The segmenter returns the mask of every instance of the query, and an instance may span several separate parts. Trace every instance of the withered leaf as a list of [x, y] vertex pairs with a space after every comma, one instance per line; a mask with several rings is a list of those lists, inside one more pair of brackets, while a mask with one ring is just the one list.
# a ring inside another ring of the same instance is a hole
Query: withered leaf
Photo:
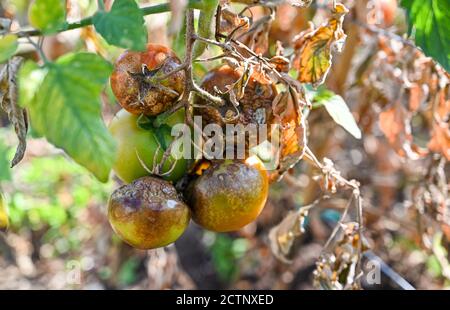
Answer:
[[254, 31], [248, 32], [240, 38], [240, 40], [257, 54], [263, 54], [267, 52], [269, 47], [269, 32], [271, 24], [271, 21], [267, 21], [269, 22], [259, 24]]
[[390, 145], [391, 145], [398, 155], [409, 158], [414, 160], [418, 159], [426, 154], [426, 150], [422, 149], [413, 143], [413, 137], [411, 131], [410, 117], [411, 117], [406, 109], [398, 100], [396, 103], [379, 114], [379, 127], [386, 137]]
[[424, 90], [421, 85], [413, 82], [409, 89], [409, 109], [412, 111], [416, 111], [418, 110], [420, 106], [426, 98]]
[[18, 105], [17, 96], [18, 90], [17, 88], [16, 75], [23, 60], [21, 57], [13, 57], [10, 61], [0, 69], [0, 106], [7, 114], [9, 120], [13, 126], [19, 141], [19, 143], [14, 157], [11, 163], [12, 168], [16, 165], [23, 159], [26, 148], [26, 136], [28, 129], [26, 110], [22, 108]]
[[287, 171], [299, 161], [303, 157], [306, 143], [306, 128], [301, 108], [305, 105], [304, 100], [293, 87], [289, 86], [288, 90], [279, 94], [275, 99], [272, 106], [275, 122], [274, 120], [275, 127], [271, 134], [271, 141], [273, 145], [279, 144], [278, 155], [278, 167], [275, 171], [270, 171], [270, 181], [278, 181], [283, 175]]
[[316, 264], [316, 269], [314, 272], [314, 282], [315, 286], [324, 289], [359, 289], [360, 287], [356, 268], [360, 258], [360, 251], [365, 250], [359, 248], [360, 240], [361, 236], [359, 234], [359, 224], [355, 222], [350, 222], [346, 223], [342, 223], [338, 235], [335, 239], [330, 250], [323, 253]]
[[448, 123], [440, 122], [439, 123], [435, 122], [433, 125], [432, 135], [431, 139], [428, 144], [429, 149], [434, 152], [440, 153], [448, 160], [450, 160], [450, 129]]
[[291, 254], [291, 250], [295, 240], [303, 234], [304, 230], [304, 222], [308, 212], [301, 209], [297, 211], [293, 211], [289, 212], [287, 216], [276, 226], [271, 229], [269, 233], [269, 238], [271, 249], [274, 255], [283, 262], [289, 263], [292, 261], [287, 257]]
[[242, 16], [242, 17], [225, 7], [226, 8], [222, 8], [221, 13], [220, 32], [223, 34], [231, 35], [235, 33], [241, 33], [248, 30], [250, 25], [250, 21], [249, 21], [248, 17]]
[[294, 43], [295, 54], [293, 62], [293, 66], [298, 72], [298, 81], [305, 83], [310, 83], [315, 87], [323, 83], [328, 73], [332, 63], [332, 50], [335, 49], [339, 51], [345, 41], [346, 36], [342, 28], [343, 19], [348, 10], [343, 4], [337, 4], [333, 13], [327, 24], [323, 25], [316, 29], [312, 26], [307, 30], [301, 33], [294, 38]]

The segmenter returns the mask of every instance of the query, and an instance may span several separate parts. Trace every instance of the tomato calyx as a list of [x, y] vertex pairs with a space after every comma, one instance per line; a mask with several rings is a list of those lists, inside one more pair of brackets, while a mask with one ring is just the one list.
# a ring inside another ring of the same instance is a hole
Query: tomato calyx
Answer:
[[179, 97], [181, 94], [157, 81], [155, 78], [163, 66], [164, 64], [155, 69], [151, 70], [144, 64], [142, 64], [142, 71], [134, 73], [134, 72], [127, 71], [130, 76], [137, 82], [139, 86], [138, 95], [138, 99], [140, 103], [144, 105], [145, 99], [149, 92], [157, 90], [174, 99]]

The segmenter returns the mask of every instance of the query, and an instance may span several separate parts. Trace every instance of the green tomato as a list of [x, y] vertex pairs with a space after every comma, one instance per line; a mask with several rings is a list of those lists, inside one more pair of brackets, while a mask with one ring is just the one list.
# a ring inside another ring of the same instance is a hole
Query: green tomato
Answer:
[[[117, 151], [116, 160], [113, 169], [118, 177], [128, 184], [141, 177], [150, 175], [149, 170], [152, 172], [154, 167], [162, 162], [164, 151], [171, 143], [175, 139], [171, 135], [171, 127], [175, 125], [183, 122], [184, 118], [181, 110], [168, 117], [162, 126], [158, 128], [147, 125], [145, 130], [138, 125], [139, 116], [134, 115], [123, 109], [116, 114], [109, 126], [109, 130], [117, 142]], [[185, 174], [188, 168], [188, 160], [183, 158], [176, 159], [170, 155], [162, 168], [161, 177], [166, 180], [176, 182]], [[175, 166], [171, 171], [174, 164]]]

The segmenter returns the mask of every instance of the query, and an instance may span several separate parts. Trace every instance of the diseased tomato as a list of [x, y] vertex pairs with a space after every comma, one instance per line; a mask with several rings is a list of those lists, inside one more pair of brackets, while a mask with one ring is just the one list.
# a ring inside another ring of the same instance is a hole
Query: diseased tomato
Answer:
[[132, 246], [139, 249], [151, 249], [165, 246], [177, 240], [183, 233], [189, 224], [190, 218], [190, 210], [181, 199], [173, 185], [166, 181], [155, 177], [144, 177], [134, 181], [115, 190], [111, 196], [108, 205], [108, 218], [115, 232], [126, 242]]
[[113, 92], [121, 106], [132, 114], [138, 115], [143, 114], [151, 116], [157, 115], [171, 108], [183, 92], [185, 75], [183, 70], [179, 71], [160, 81], [156, 78], [173, 71], [182, 63], [172, 50], [165, 46], [156, 44], [148, 44], [145, 52], [126, 51], [120, 55], [115, 64], [115, 68], [110, 79], [111, 85]]
[[[239, 123], [245, 125], [252, 123], [255, 124], [270, 124], [273, 118], [272, 107], [272, 103], [277, 94], [277, 90], [274, 84], [261, 72], [255, 70], [249, 79], [244, 94], [243, 98], [239, 100], [239, 105], [236, 109], [227, 96], [223, 96], [226, 102], [224, 106], [217, 108], [213, 106], [201, 97], [197, 96], [195, 100], [196, 104], [193, 114], [202, 116], [204, 125], [214, 123], [223, 126], [226, 124], [225, 119], [232, 119], [230, 123], [235, 124]], [[234, 69], [227, 65], [223, 65], [214, 69], [207, 73], [202, 82], [201, 87], [205, 90], [217, 96], [221, 95], [215, 90], [217, 89], [221, 92], [225, 92], [227, 88], [239, 80], [243, 73], [240, 69]]]
[[193, 219], [196, 223], [209, 230], [220, 232], [225, 232], [237, 230], [255, 220], [262, 210], [267, 200], [269, 185], [267, 172], [260, 160], [253, 156], [244, 161], [234, 160], [218, 160], [212, 161], [210, 166], [195, 180], [188, 186], [187, 193], [188, 201], [193, 213]]

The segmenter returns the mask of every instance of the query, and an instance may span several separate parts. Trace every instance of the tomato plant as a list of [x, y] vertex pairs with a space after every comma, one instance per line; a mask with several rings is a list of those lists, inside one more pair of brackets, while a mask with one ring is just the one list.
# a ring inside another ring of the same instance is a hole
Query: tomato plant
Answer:
[[[394, 243], [403, 238], [431, 257], [425, 264], [442, 277], [416, 283], [443, 283], [449, 278], [448, 245], [450, 238], [448, 171], [450, 156], [449, 98], [450, 42], [450, 2], [437, 0], [286, 1], [264, 0], [188, 0], [154, 4], [136, 0], [85, 1], [35, 0], [0, 2], [0, 122], [0, 152], [0, 231], [10, 226], [12, 238], [0, 238], [18, 258], [19, 271], [28, 270], [27, 279], [34, 279], [33, 266], [48, 266], [37, 260], [50, 258], [55, 253], [90, 258], [92, 250], [74, 252], [78, 245], [99, 235], [119, 254], [130, 262], [123, 271], [82, 266], [102, 273], [91, 277], [111, 285], [103, 273], [116, 274], [128, 281], [127, 268], [142, 271], [143, 261], [148, 258], [147, 277], [162, 270], [161, 281], [148, 281], [149, 285], [183, 276], [173, 247], [148, 253], [134, 261], [133, 250], [114, 242], [111, 229], [102, 230], [106, 206], [112, 228], [123, 241], [138, 249], [154, 249], [174, 243], [188, 227], [191, 218], [205, 230], [191, 229], [186, 235], [187, 242], [177, 247], [182, 257], [195, 256], [195, 246], [217, 251], [212, 260], [227, 276], [227, 281], [241, 281], [237, 287], [246, 288], [250, 280], [239, 278], [240, 258], [266, 257], [269, 248], [280, 261], [295, 262], [289, 273], [273, 260], [259, 262], [268, 274], [254, 287], [267, 287], [269, 281], [275, 287], [302, 286], [295, 275], [309, 269], [296, 261], [297, 250], [311, 242], [325, 246], [311, 255], [316, 257], [314, 286], [329, 289], [360, 289], [364, 266], [361, 258], [379, 251], [395, 262], [384, 242]], [[172, 145], [197, 151], [175, 159]], [[171, 134], [177, 124], [192, 131], [180, 138]], [[66, 157], [81, 167], [75, 173], [61, 164]], [[248, 127], [258, 129], [256, 146], [251, 148]], [[32, 169], [36, 155], [48, 158], [39, 170]], [[75, 226], [78, 220], [93, 228], [92, 236]], [[6, 194], [11, 211], [9, 219], [2, 194]], [[365, 252], [368, 243], [374, 246], [373, 252]], [[234, 232], [218, 237], [214, 232]], [[19, 225], [27, 226], [22, 236]], [[113, 186], [117, 188], [106, 203]], [[26, 199], [31, 191], [34, 199]]]

